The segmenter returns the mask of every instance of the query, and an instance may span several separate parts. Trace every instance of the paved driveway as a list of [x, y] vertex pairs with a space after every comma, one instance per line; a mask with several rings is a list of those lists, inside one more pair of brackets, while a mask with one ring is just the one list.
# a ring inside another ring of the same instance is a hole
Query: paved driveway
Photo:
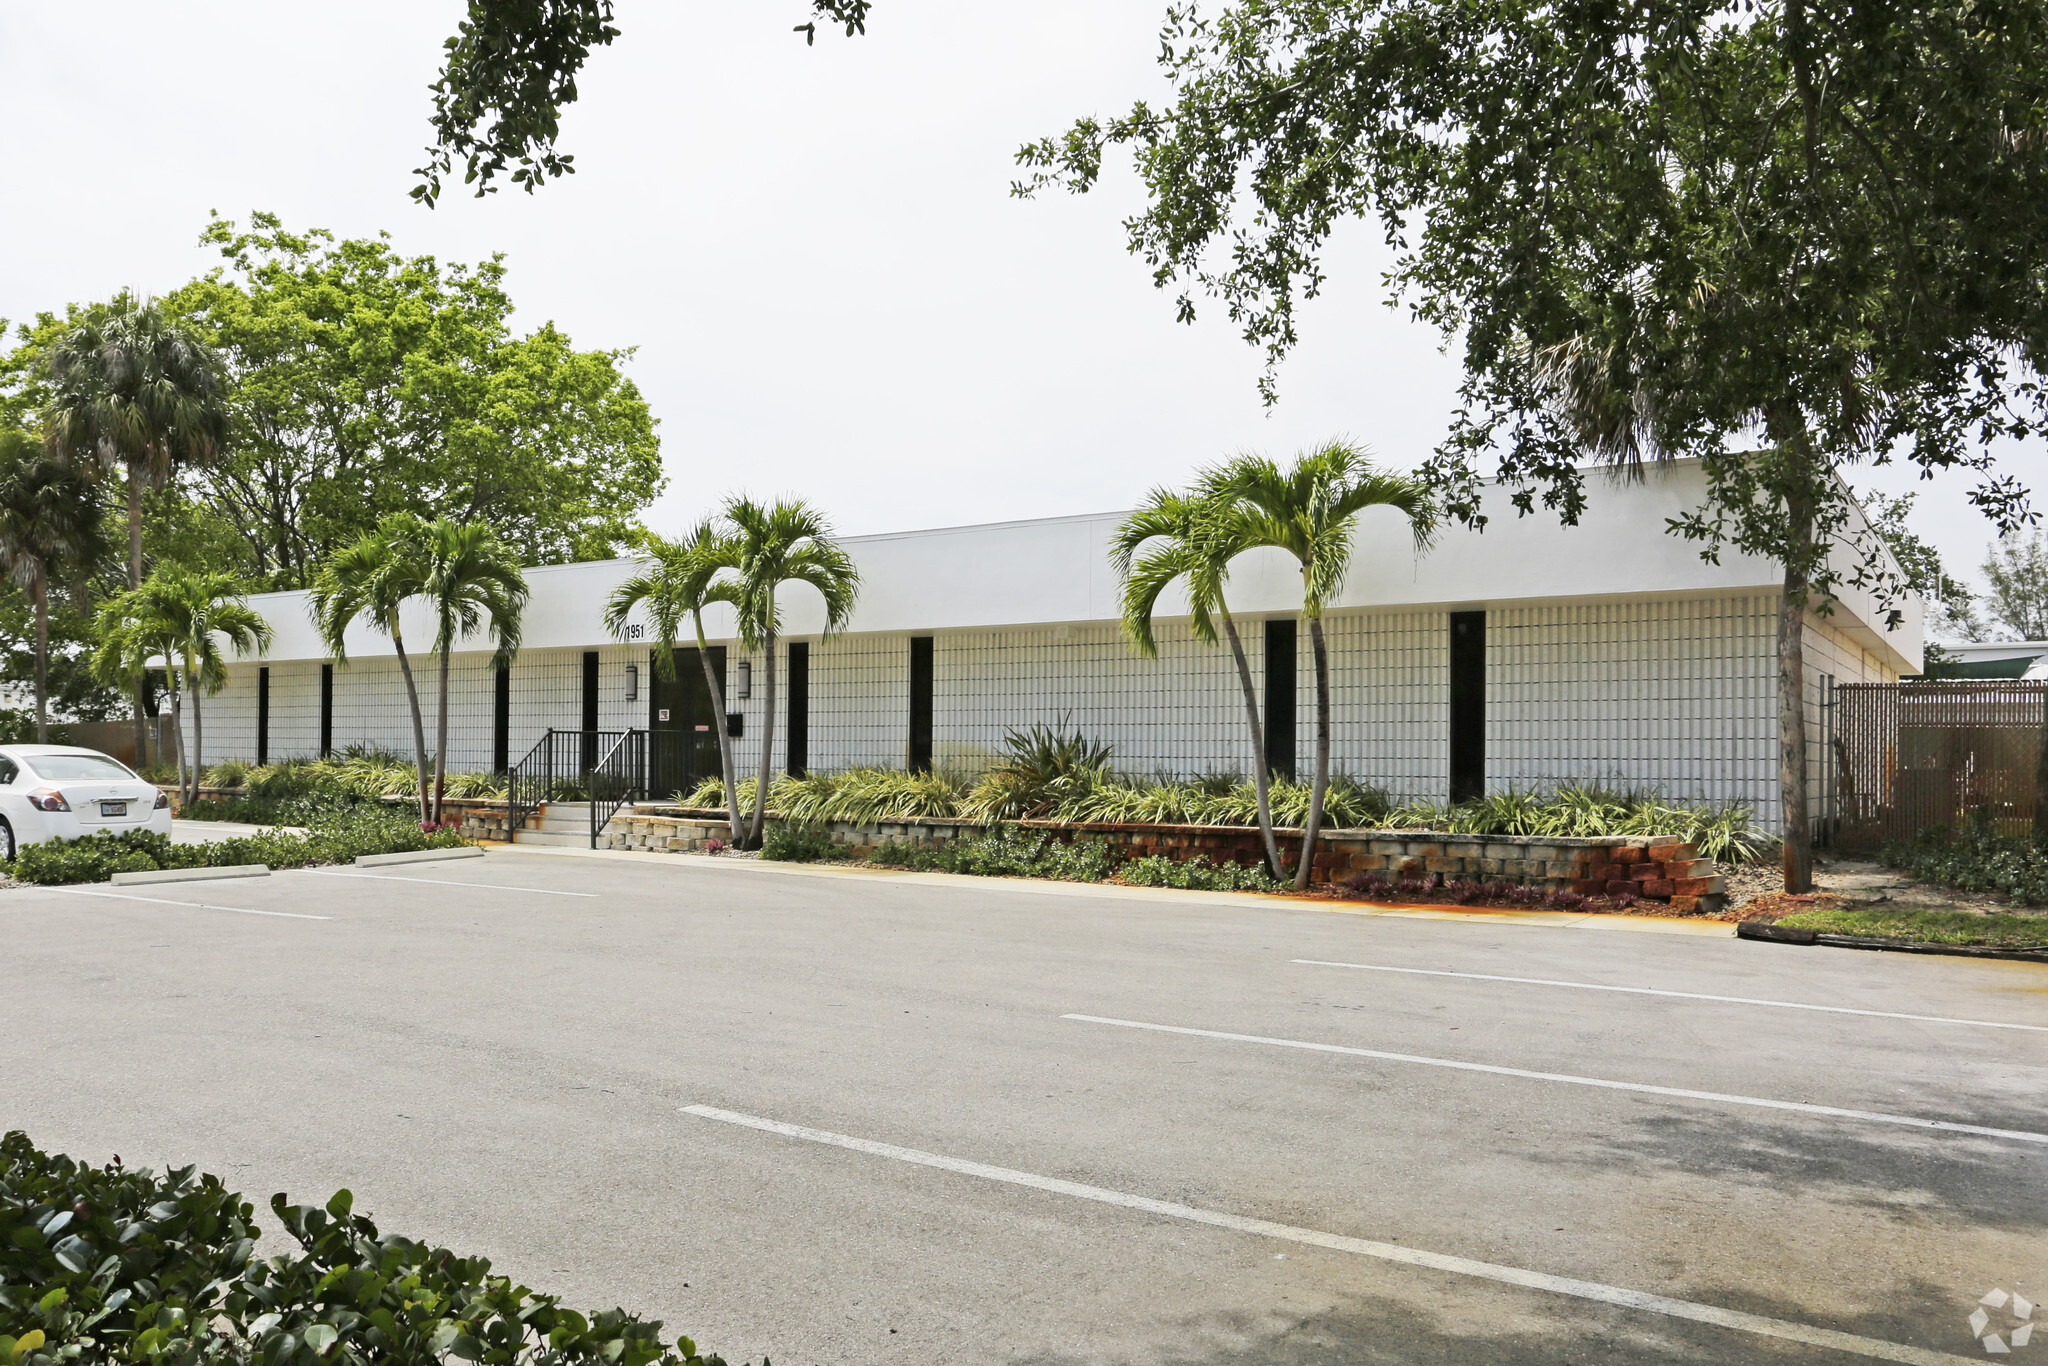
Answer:
[[319, 1198], [345, 1184], [384, 1227], [490, 1255], [506, 1273], [592, 1308], [622, 1301], [734, 1359], [867, 1363], [1811, 1362], [1984, 1360], [1966, 1318], [1993, 1287], [2048, 1300], [2048, 969], [1497, 922], [1372, 918], [1246, 900], [503, 850], [480, 860], [134, 889], [136, 900], [32, 888], [0, 893], [10, 959], [0, 1018], [6, 1123], [80, 1156], [202, 1164], [251, 1194]]

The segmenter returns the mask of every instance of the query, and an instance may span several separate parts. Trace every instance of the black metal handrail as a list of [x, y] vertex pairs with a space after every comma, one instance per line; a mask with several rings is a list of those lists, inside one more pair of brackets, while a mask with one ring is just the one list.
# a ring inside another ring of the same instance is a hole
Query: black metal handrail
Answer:
[[645, 791], [647, 731], [630, 728], [622, 734], [586, 776], [589, 794], [590, 848], [597, 849], [600, 834], [620, 808]]
[[550, 728], [522, 760], [508, 771], [508, 836], [523, 827], [535, 812], [550, 801], [568, 800], [572, 790], [587, 798], [591, 773], [628, 731], [562, 730]]

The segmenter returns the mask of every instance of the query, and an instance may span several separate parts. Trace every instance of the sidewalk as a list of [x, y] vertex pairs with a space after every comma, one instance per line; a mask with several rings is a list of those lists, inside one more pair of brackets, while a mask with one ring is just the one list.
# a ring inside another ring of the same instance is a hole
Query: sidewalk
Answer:
[[976, 877], [943, 873], [773, 862], [695, 854], [489, 843], [483, 846], [494, 852], [511, 852], [559, 857], [647, 862], [676, 867], [712, 866], [771, 875], [823, 878], [878, 879], [925, 886], [956, 887], [964, 883], [1001, 886], [1006, 890], [1035, 894], [1188, 905], [1254, 905], [1352, 915], [1497, 922], [1570, 929], [1597, 929], [1727, 938], [1736, 937], [1734, 923], [1696, 919], [1540, 910], [1473, 909], [1438, 905], [1394, 905], [1255, 893], [1203, 891], [1024, 878]]

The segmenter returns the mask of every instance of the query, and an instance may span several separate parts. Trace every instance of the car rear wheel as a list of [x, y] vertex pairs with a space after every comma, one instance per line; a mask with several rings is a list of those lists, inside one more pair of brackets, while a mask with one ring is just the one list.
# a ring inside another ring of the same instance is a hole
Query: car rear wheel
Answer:
[[17, 855], [16, 838], [11, 825], [4, 817], [0, 817], [0, 861], [12, 861]]

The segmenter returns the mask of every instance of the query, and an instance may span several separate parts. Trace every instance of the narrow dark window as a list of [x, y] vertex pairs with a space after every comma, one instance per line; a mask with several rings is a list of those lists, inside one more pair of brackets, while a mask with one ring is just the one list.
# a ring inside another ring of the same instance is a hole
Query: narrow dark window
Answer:
[[600, 757], [596, 732], [598, 728], [599, 710], [599, 651], [585, 651], [582, 656], [581, 723], [583, 757], [581, 767], [586, 770], [592, 768]]
[[795, 642], [788, 647], [788, 699], [786, 769], [792, 776], [806, 776], [808, 765], [809, 676], [809, 643]]
[[1296, 776], [1297, 674], [1297, 623], [1291, 619], [1268, 619], [1264, 624], [1265, 666], [1265, 710], [1264, 739], [1269, 771], [1283, 780], [1294, 781]]
[[322, 666], [320, 698], [319, 750], [321, 757], [328, 757], [333, 751], [334, 665], [326, 662]]
[[1484, 611], [1450, 612], [1449, 765], [1449, 795], [1452, 802], [1480, 799], [1485, 794], [1485, 676], [1486, 654]]
[[912, 772], [928, 772], [932, 769], [934, 672], [933, 665], [933, 638], [928, 636], [910, 637], [909, 737], [908, 765]]
[[258, 677], [256, 762], [259, 767], [267, 765], [269, 750], [270, 706], [270, 670], [268, 666], [259, 667]]
[[493, 771], [501, 773], [509, 771], [510, 666], [501, 666], [495, 671], [493, 729]]

